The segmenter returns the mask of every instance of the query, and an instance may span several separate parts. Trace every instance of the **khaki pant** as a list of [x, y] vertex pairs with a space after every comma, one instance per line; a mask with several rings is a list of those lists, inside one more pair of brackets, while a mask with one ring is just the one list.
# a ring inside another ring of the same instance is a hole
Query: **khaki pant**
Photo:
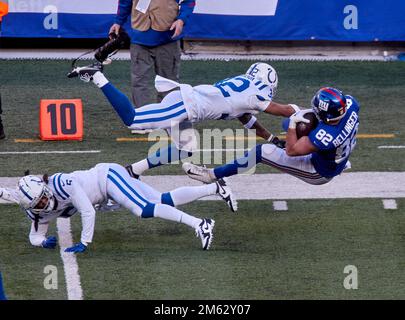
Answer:
[[179, 73], [180, 57], [181, 53], [180, 48], [180, 41], [174, 42], [154, 47], [148, 47], [136, 44], [131, 44], [130, 50], [131, 54], [131, 75], [132, 97], [135, 107], [140, 107], [152, 103], [161, 102], [161, 101], [167, 93], [157, 93], [154, 86], [154, 79], [156, 74], [175, 81], [179, 81]]

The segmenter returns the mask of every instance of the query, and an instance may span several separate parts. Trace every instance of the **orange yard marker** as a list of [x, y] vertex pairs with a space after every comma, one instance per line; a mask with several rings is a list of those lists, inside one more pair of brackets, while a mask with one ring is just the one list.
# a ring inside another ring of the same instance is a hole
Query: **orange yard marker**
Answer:
[[42, 99], [40, 103], [40, 140], [83, 140], [83, 118], [82, 103], [80, 99], [72, 99], [54, 100]]

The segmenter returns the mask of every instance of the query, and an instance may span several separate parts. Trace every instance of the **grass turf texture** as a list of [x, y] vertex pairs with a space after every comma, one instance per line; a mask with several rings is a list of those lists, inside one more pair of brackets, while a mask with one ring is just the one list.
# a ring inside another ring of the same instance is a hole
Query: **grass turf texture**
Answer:
[[[3, 277], [3, 282], [7, 298], [11, 300], [22, 299], [36, 300], [63, 299], [67, 299], [67, 295], [62, 261], [58, 250], [47, 250], [40, 248], [35, 248], [30, 245], [28, 237], [30, 227], [30, 223], [24, 213], [16, 206], [10, 206], [0, 205], [0, 267]], [[48, 290], [44, 288], [44, 282], [45, 278], [49, 273], [45, 274], [44, 270], [47, 265], [57, 266], [58, 290]], [[50, 226], [49, 235], [56, 235], [56, 222]]]
[[[182, 208], [200, 216], [210, 216], [216, 219], [215, 238], [212, 251], [201, 251], [199, 239], [195, 238], [193, 231], [185, 226], [157, 219], [141, 220], [123, 211], [98, 214], [94, 242], [88, 252], [78, 256], [79, 269], [85, 299], [401, 299], [405, 293], [405, 253], [402, 243], [404, 239], [404, 225], [403, 211], [383, 211], [381, 200], [362, 200], [307, 201], [289, 201], [289, 212], [273, 212], [271, 201], [241, 201], [239, 214], [226, 213], [223, 202], [199, 202]], [[4, 244], [1, 248], [2, 267], [7, 293], [12, 299], [33, 298], [65, 298], [63, 280], [59, 278], [59, 291], [44, 290], [42, 284], [44, 265], [51, 264], [58, 266], [59, 277], [63, 276], [58, 250], [32, 249], [27, 240], [28, 224], [23, 214], [17, 214], [18, 207], [7, 206], [1, 217], [12, 223], [1, 227], [0, 240]], [[343, 288], [344, 268], [348, 265], [354, 265], [358, 268], [359, 290], [347, 290]], [[79, 241], [81, 224], [78, 216], [72, 219], [74, 239]], [[405, 201], [399, 200], [399, 206], [404, 207]]]
[[[182, 225], [159, 220], [138, 220], [126, 212], [98, 213], [94, 243], [88, 252], [77, 257], [85, 299], [294, 299], [298, 298], [375, 299], [402, 298], [405, 292], [405, 253], [402, 245], [404, 238], [403, 199], [398, 201], [399, 211], [383, 211], [381, 200], [359, 200], [309, 201], [288, 201], [289, 212], [272, 212], [272, 201], [241, 201], [238, 214], [230, 215], [222, 202], [200, 202], [184, 207], [186, 211], [201, 217], [208, 216], [216, 219], [215, 238], [212, 251], [203, 252], [193, 231]], [[102, 150], [101, 154], [16, 156], [0, 155], [0, 176], [20, 176], [28, 167], [34, 173], [66, 171], [88, 168], [100, 162], [116, 162], [124, 164], [143, 158], [152, 143], [142, 142], [116, 143], [117, 137], [133, 137], [120, 121], [99, 90], [92, 85], [64, 77], [70, 66], [69, 61], [0, 61], [2, 97], [7, 140], [0, 142], [0, 151], [85, 150]], [[306, 107], [315, 91], [323, 85], [333, 85], [356, 97], [361, 102], [361, 120], [360, 133], [394, 133], [395, 139], [360, 139], [351, 159], [354, 171], [405, 171], [405, 150], [380, 150], [378, 145], [404, 145], [405, 139], [402, 122], [405, 112], [402, 105], [405, 98], [405, 63], [350, 62], [273, 62], [281, 78], [276, 101], [299, 104]], [[66, 299], [62, 264], [58, 250], [33, 249], [28, 241], [29, 222], [16, 206], [1, 206], [0, 233], [0, 269], [3, 274], [6, 293], [10, 299]], [[82, 98], [85, 112], [85, 140], [81, 142], [14, 143], [15, 138], [38, 138], [38, 107], [40, 98]], [[181, 80], [190, 84], [210, 83], [245, 71], [251, 62], [183, 62]], [[129, 62], [115, 62], [105, 70], [108, 78], [129, 96]], [[359, 290], [343, 289], [343, 268], [351, 263], [359, 269]], [[43, 270], [46, 265], [58, 266], [59, 290], [43, 289]], [[197, 128], [242, 128], [237, 121], [215, 121], [202, 124]], [[280, 119], [261, 114], [259, 119], [276, 133], [280, 132]], [[151, 170], [149, 174], [181, 174], [178, 164]], [[72, 218], [74, 238], [79, 241], [81, 225], [79, 216]], [[259, 166], [258, 173], [272, 171], [266, 166]], [[56, 234], [54, 224], [49, 234]]]
[[[70, 68], [70, 61], [5, 61], [0, 63], [4, 119], [8, 140], [0, 142], [0, 151], [87, 150], [101, 150], [101, 154], [67, 155], [36, 155], [32, 156], [10, 155], [0, 155], [1, 164], [0, 176], [19, 176], [28, 168], [35, 173], [65, 171], [71, 171], [90, 167], [100, 162], [115, 162], [126, 164], [144, 158], [153, 143], [147, 142], [115, 142], [118, 137], [134, 137], [119, 119], [100, 91], [94, 85], [83, 83], [77, 79], [67, 79], [66, 74]], [[405, 98], [405, 64], [398, 62], [383, 63], [377, 62], [272, 62], [280, 77], [276, 102], [296, 103], [307, 108], [314, 93], [320, 87], [326, 85], [336, 86], [357, 98], [361, 105], [361, 116], [360, 134], [391, 133], [396, 135], [394, 139], [360, 139], [351, 159], [354, 171], [405, 171], [405, 149], [394, 150], [376, 149], [380, 145], [404, 145], [405, 139], [401, 119], [405, 118], [405, 110], [402, 105]], [[38, 138], [38, 112], [40, 98], [81, 98], [84, 104], [85, 138], [83, 142], [14, 143], [15, 138]], [[195, 62], [183, 62], [182, 67], [181, 81], [195, 85], [205, 83], [212, 83], [224, 78], [242, 73], [248, 68], [251, 62]], [[129, 96], [129, 62], [117, 62], [106, 68], [105, 73], [112, 83]], [[214, 121], [198, 124], [197, 128], [239, 129], [243, 127], [236, 121]], [[262, 114], [258, 118], [275, 133], [280, 133], [280, 118]], [[147, 174], [181, 174], [180, 166], [172, 165], [156, 169]], [[267, 166], [259, 166], [258, 173], [271, 171]]]

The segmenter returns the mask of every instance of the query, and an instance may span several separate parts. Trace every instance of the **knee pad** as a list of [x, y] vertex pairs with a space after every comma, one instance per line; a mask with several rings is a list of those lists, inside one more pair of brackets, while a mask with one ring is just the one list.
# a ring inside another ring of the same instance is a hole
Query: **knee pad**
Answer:
[[[259, 149], [255, 149], [257, 150], [256, 153], [257, 154], [256, 156], [258, 160], [258, 162], [261, 162], [263, 154], [264, 155], [268, 156], [267, 157], [272, 154], [272, 153], [278, 149], [276, 145], [270, 143], [268, 144], [260, 145], [260, 151]], [[260, 156], [260, 161], [259, 159]]]
[[173, 200], [170, 193], [168, 191], [167, 193], [163, 193], [161, 197], [161, 203], [164, 204], [174, 207], [175, 207]]
[[147, 204], [142, 211], [141, 217], [144, 218], [150, 218], [154, 217], [155, 204], [149, 203], [147, 203]]

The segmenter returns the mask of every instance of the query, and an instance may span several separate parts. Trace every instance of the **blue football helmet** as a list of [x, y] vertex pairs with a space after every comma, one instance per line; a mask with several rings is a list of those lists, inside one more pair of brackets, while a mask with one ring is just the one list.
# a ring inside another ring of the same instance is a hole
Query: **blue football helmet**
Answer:
[[318, 119], [326, 123], [337, 121], [344, 117], [347, 109], [346, 97], [341, 91], [335, 88], [329, 87], [324, 87], [319, 90], [312, 99], [311, 104], [314, 112]]

